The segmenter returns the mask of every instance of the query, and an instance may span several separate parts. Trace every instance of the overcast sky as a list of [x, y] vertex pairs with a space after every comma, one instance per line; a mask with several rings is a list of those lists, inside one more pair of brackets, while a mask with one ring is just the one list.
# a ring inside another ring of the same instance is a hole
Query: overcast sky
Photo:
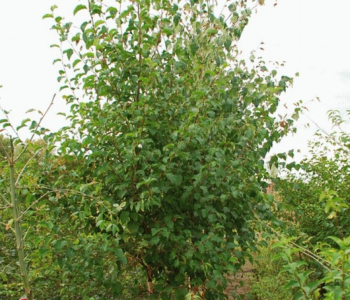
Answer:
[[[299, 77], [295, 78], [294, 86], [282, 97], [291, 103], [301, 99], [308, 106], [309, 110], [299, 122], [297, 135], [287, 139], [279, 146], [275, 148], [275, 152], [280, 151], [297, 146], [304, 152], [306, 151], [307, 140], [311, 139], [317, 127], [312, 121], [316, 123], [323, 129], [330, 132], [332, 127], [327, 118], [327, 110], [338, 109], [345, 115], [345, 111], [350, 109], [350, 1], [344, 0], [279, 0], [278, 5], [274, 7], [272, 1], [263, 7], [259, 8], [258, 13], [253, 16], [243, 35], [240, 45], [244, 52], [258, 47], [259, 42], [264, 42], [264, 49], [261, 53], [266, 61], [286, 61], [285, 68], [279, 71], [291, 76], [297, 72], [301, 73]], [[310, 128], [305, 128], [306, 122], [310, 123]], [[319, 96], [320, 101], [311, 101]]]
[[[338, 109], [344, 112], [350, 107], [350, 0], [278, 0], [278, 5], [273, 7], [274, 0], [266, 0], [266, 5], [259, 7], [257, 14], [254, 13], [245, 31], [239, 44], [244, 56], [248, 57], [251, 50], [259, 48], [259, 43], [264, 42], [264, 51], [259, 52], [266, 61], [286, 61], [285, 68], [279, 73], [292, 76], [297, 72], [301, 73], [293, 86], [283, 98], [290, 102], [302, 100], [310, 106], [307, 117], [302, 118], [298, 126], [300, 130], [298, 135], [288, 139], [274, 151], [278, 151], [298, 146], [305, 152], [306, 141], [310, 138], [317, 127], [313, 123], [309, 129], [303, 128], [308, 117], [326, 130], [331, 130], [325, 113], [330, 109]], [[26, 117], [25, 112], [31, 108], [45, 110], [54, 94], [59, 88], [57, 81], [57, 68], [51, 65], [58, 53], [48, 46], [57, 42], [55, 31], [51, 31], [52, 20], [42, 20], [42, 16], [50, 11], [50, 5], [57, 4], [62, 15], [70, 18], [73, 9], [79, 1], [69, 0], [15, 0], [7, 1], [1, 0], [0, 5], [0, 85], [4, 85], [0, 92], [0, 106], [7, 110], [11, 110], [10, 116], [14, 124], [18, 125], [22, 119]], [[61, 127], [64, 121], [62, 117], [57, 117], [56, 113], [67, 109], [63, 100], [58, 95], [54, 106], [44, 124], [55, 130]], [[321, 98], [321, 102], [309, 102], [317, 97]]]

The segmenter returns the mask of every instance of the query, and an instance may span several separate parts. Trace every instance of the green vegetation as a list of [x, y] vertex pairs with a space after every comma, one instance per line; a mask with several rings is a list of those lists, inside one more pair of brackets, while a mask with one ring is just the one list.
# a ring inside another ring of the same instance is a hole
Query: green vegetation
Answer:
[[[344, 300], [349, 298], [350, 268], [349, 254], [350, 248], [350, 231], [348, 214], [349, 204], [349, 155], [350, 135], [342, 129], [342, 124], [346, 122], [337, 111], [329, 111], [329, 117], [336, 130], [329, 134], [321, 131], [316, 134], [314, 141], [310, 142], [310, 157], [303, 160], [298, 164], [288, 164], [287, 177], [275, 179], [276, 206], [279, 207], [278, 215], [284, 223], [283, 228], [274, 228], [268, 223], [263, 224], [270, 232], [268, 236], [274, 236], [280, 242], [268, 243], [274, 248], [274, 252], [278, 251], [275, 260], [282, 265], [274, 270], [283, 274], [287, 274], [288, 282], [283, 286], [294, 294], [293, 299], [337, 299]], [[269, 272], [262, 270], [264, 276], [269, 276]]]
[[[287, 154], [272, 157], [271, 164], [288, 172], [283, 178], [272, 178], [265, 166], [265, 160], [273, 144], [295, 129], [293, 125], [302, 109], [297, 102], [292, 114], [282, 119], [276, 117], [281, 95], [294, 80], [286, 76], [280, 76], [260, 59], [252, 57], [249, 65], [238, 59], [237, 43], [252, 13], [245, 2], [233, 3], [220, 13], [205, 1], [177, 1], [135, 0], [115, 6], [99, 1], [88, 1], [77, 5], [73, 14], [86, 15], [83, 23], [70, 22], [58, 15], [56, 5], [43, 18], [52, 20], [54, 30], [58, 33], [59, 43], [51, 46], [61, 52], [55, 62], [61, 63], [58, 80], [71, 111], [66, 117], [71, 123], [54, 134], [41, 126], [44, 113], [38, 122], [26, 119], [16, 129], [10, 122], [6, 110], [1, 121], [4, 130], [11, 129], [0, 139], [1, 179], [0, 239], [5, 242], [0, 246], [0, 297], [16, 300], [25, 293], [28, 299], [78, 299], [87, 300], [122, 299], [227, 299], [226, 289], [232, 275], [242, 267], [248, 257], [253, 261], [255, 271], [250, 293], [254, 299], [348, 299], [350, 286], [348, 197], [349, 175], [348, 168], [350, 137], [344, 130], [328, 135], [318, 132], [318, 140], [310, 144], [311, 158], [286, 164]], [[17, 132], [25, 127], [31, 131], [32, 137], [26, 141], [21, 140]], [[342, 120], [335, 111], [329, 115], [336, 126], [341, 126]], [[268, 180], [273, 180], [275, 188], [274, 195], [267, 194]], [[329, 145], [335, 153], [332, 157], [323, 145]], [[8, 137], [10, 132], [16, 133], [15, 137]]]

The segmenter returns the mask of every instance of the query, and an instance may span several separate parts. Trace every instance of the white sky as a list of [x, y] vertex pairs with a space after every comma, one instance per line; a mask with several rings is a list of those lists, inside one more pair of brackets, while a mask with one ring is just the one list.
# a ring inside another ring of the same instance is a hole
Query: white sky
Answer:
[[[278, 0], [278, 5], [274, 7], [274, 0], [266, 0], [266, 5], [258, 7], [258, 13], [253, 15], [245, 31], [239, 44], [244, 56], [249, 57], [250, 51], [259, 47], [260, 42], [264, 42], [264, 51], [259, 52], [266, 61], [286, 61], [285, 68], [278, 73], [293, 76], [297, 71], [301, 74], [295, 80], [294, 87], [283, 97], [290, 102], [302, 99], [309, 107], [308, 117], [325, 129], [331, 130], [325, 113], [330, 109], [339, 109], [343, 112], [350, 108], [350, 0]], [[57, 4], [62, 15], [70, 19], [74, 7], [80, 1], [66, 0], [14, 0], [8, 1], [0, 0], [0, 85], [4, 85], [0, 92], [0, 106], [7, 110], [11, 110], [10, 118], [16, 126], [26, 117], [25, 112], [31, 108], [45, 110], [51, 100], [53, 94], [58, 91], [57, 68], [51, 64], [58, 54], [54, 49], [50, 49], [49, 45], [57, 42], [56, 33], [50, 30], [52, 19], [42, 20], [42, 16], [50, 11], [50, 5]], [[275, 151], [298, 147], [305, 153], [306, 141], [310, 138], [317, 127], [312, 124], [308, 130], [304, 126], [308, 118], [300, 119], [299, 132], [296, 136], [286, 139]], [[54, 106], [44, 124], [54, 130], [60, 128], [64, 122], [64, 118], [56, 115], [58, 111], [68, 110], [64, 102], [58, 94]], [[317, 96], [322, 102], [309, 102]]]
[[[344, 112], [350, 108], [350, 1], [346, 0], [279, 0], [277, 6], [273, 7], [272, 1], [267, 1], [268, 5], [259, 8], [258, 13], [253, 16], [242, 37], [240, 45], [245, 53], [258, 47], [260, 42], [264, 42], [263, 48], [266, 49], [260, 53], [266, 61], [286, 61], [285, 68], [279, 71], [292, 76], [297, 72], [301, 73], [299, 77], [295, 78], [294, 86], [282, 97], [291, 102], [302, 100], [308, 106], [309, 110], [305, 117], [301, 118], [298, 126], [299, 132], [293, 137], [285, 139], [279, 146], [275, 147], [276, 152], [295, 147], [301, 148], [302, 152], [306, 152], [307, 140], [311, 139], [313, 134], [317, 128], [308, 118], [315, 122], [326, 131], [331, 131], [331, 126], [327, 118], [327, 111], [331, 109], [337, 109]], [[311, 100], [319, 96], [320, 102]], [[310, 123], [310, 128], [305, 128], [305, 123]]]

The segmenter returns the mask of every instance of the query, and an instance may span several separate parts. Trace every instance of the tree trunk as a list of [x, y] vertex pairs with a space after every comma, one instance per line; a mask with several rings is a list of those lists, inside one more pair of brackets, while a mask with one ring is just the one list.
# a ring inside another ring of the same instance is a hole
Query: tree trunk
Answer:
[[29, 282], [29, 278], [26, 264], [25, 260], [24, 245], [24, 241], [21, 227], [20, 223], [18, 202], [16, 194], [17, 194], [15, 183], [14, 160], [14, 155], [12, 138], [10, 142], [11, 144], [11, 158], [9, 158], [10, 179], [11, 193], [11, 203], [13, 215], [13, 221], [15, 229], [15, 233], [17, 250], [19, 260], [20, 270], [23, 281], [25, 293], [26, 293], [28, 300], [33, 300], [33, 294]]

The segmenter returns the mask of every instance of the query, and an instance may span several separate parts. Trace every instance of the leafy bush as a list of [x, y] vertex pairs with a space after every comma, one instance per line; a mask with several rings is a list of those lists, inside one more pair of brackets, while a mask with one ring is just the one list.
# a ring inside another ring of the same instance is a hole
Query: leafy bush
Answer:
[[[312, 300], [316, 299], [339, 300], [345, 300], [350, 298], [350, 290], [349, 286], [350, 280], [350, 261], [349, 257], [350, 249], [350, 237], [345, 239], [341, 239], [334, 237], [330, 237], [336, 244], [337, 248], [325, 243], [319, 244], [314, 248], [312, 252], [295, 244], [290, 245], [288, 239], [284, 239], [280, 242], [273, 245], [283, 250], [275, 257], [279, 259], [283, 259], [285, 263], [281, 271], [286, 272], [293, 277], [284, 287], [294, 292], [294, 299]], [[322, 274], [315, 275], [317, 268], [310, 268], [307, 258], [311, 258], [319, 264], [318, 267], [322, 269]], [[307, 257], [300, 256], [296, 256], [295, 253], [307, 255]]]
[[284, 262], [280, 259], [276, 259], [276, 255], [278, 254], [278, 251], [272, 247], [272, 242], [268, 239], [268, 243], [259, 245], [257, 248], [258, 252], [253, 255], [254, 263], [254, 268], [255, 276], [252, 281], [251, 288], [251, 292], [255, 300], [281, 300], [290, 299], [292, 295], [291, 291], [285, 288], [284, 285], [289, 281], [290, 277], [285, 275], [287, 274], [281, 272]]
[[[72, 124], [57, 135], [61, 157], [75, 159], [81, 163], [75, 171], [78, 176], [67, 185], [90, 196], [78, 195], [67, 199], [67, 206], [84, 215], [82, 222], [95, 232], [107, 232], [133, 264], [127, 264], [128, 272], [142, 266], [148, 282], [148, 293], [155, 298], [171, 298], [182, 299], [187, 292], [187, 279], [192, 287], [204, 289], [207, 299], [223, 299], [226, 282], [225, 274], [235, 270], [234, 263], [254, 240], [254, 233], [249, 224], [253, 209], [259, 210], [262, 216], [269, 214], [263, 191], [266, 186], [265, 180], [264, 158], [273, 145], [292, 129], [293, 119], [277, 120], [273, 115], [277, 110], [280, 95], [292, 81], [288, 76], [277, 78], [275, 69], [269, 72], [263, 61], [252, 58], [253, 68], [248, 68], [244, 62], [237, 59], [236, 43], [248, 21], [251, 12], [244, 2], [229, 4], [226, 16], [216, 14], [214, 8], [203, 1], [192, 1], [182, 4], [178, 1], [139, 1], [123, 2], [120, 8], [89, 0], [88, 5], [78, 4], [73, 13], [87, 13], [87, 20], [77, 27], [54, 14], [56, 7], [44, 18], [54, 18], [53, 28], [58, 32], [61, 43], [52, 47], [59, 47], [62, 66], [59, 79], [62, 83], [61, 89], [69, 91], [64, 97], [71, 106], [69, 118]], [[91, 205], [91, 198], [96, 199], [95, 205]]]
[[346, 211], [349, 204], [350, 171], [349, 162], [350, 154], [349, 150], [350, 142], [350, 135], [341, 129], [342, 120], [338, 112], [330, 112], [329, 116], [333, 123], [338, 129], [330, 134], [320, 131], [316, 135], [316, 139], [309, 143], [311, 157], [304, 159], [298, 164], [292, 163], [298, 169], [299, 173], [289, 172], [286, 178], [275, 180], [275, 186], [284, 209], [288, 204], [289, 210], [293, 211], [296, 226], [305, 233], [312, 238], [312, 242], [324, 241], [329, 236], [336, 236], [343, 238], [350, 235], [350, 220]]
[[[257, 212], [261, 218], [271, 218], [270, 199], [264, 195], [268, 174], [264, 167], [264, 160], [272, 145], [294, 129], [293, 117], [275, 118], [281, 95], [294, 80], [286, 76], [277, 77], [277, 71], [268, 69], [263, 60], [251, 57], [251, 68], [238, 58], [237, 42], [252, 13], [245, 1], [238, 1], [228, 5], [225, 14], [217, 14], [215, 8], [204, 1], [177, 1], [139, 0], [110, 2], [89, 0], [85, 4], [78, 2], [73, 14], [86, 12], [86, 20], [78, 27], [56, 15], [56, 5], [43, 18], [52, 18], [59, 37], [59, 43], [51, 46], [59, 49], [61, 66], [58, 79], [62, 90], [68, 92], [63, 96], [71, 110], [67, 118], [72, 123], [55, 134], [50, 134], [34, 120], [29, 127], [34, 135], [43, 135], [44, 143], [36, 146], [32, 138], [27, 144], [15, 137], [14, 144], [23, 147], [20, 161], [13, 152], [7, 157], [8, 163], [1, 166], [4, 176], [1, 182], [0, 191], [6, 197], [11, 195], [13, 215], [3, 212], [9, 230], [13, 224], [24, 288], [29, 300], [34, 296], [45, 298], [54, 291], [57, 299], [106, 299], [127, 298], [180, 299], [203, 296], [207, 299], [224, 299], [228, 273], [236, 271], [243, 262], [245, 252], [254, 245], [255, 233], [249, 222]], [[17, 297], [23, 291], [18, 276], [7, 277], [7, 270], [1, 283], [5, 288], [5, 297]], [[0, 263], [11, 263], [12, 246], [7, 243], [3, 253], [8, 257]], [[3, 128], [14, 128], [7, 119], [2, 119]], [[6, 238], [9, 234], [2, 227], [0, 234]], [[296, 118], [301, 108], [297, 107], [292, 116]], [[28, 122], [26, 118], [18, 128], [25, 127]]]
[[[276, 180], [276, 185], [281, 204], [286, 203], [295, 210], [294, 218], [291, 227], [295, 229], [294, 234], [298, 237], [298, 243], [292, 242], [295, 238], [284, 239], [275, 245], [281, 249], [278, 258], [284, 260], [285, 264], [282, 270], [294, 277], [284, 286], [294, 292], [294, 299], [335, 299], [344, 300], [350, 297], [349, 285], [350, 281], [350, 237], [348, 212], [349, 206], [349, 181], [350, 135], [342, 129], [341, 125], [344, 121], [338, 112], [330, 111], [329, 116], [337, 130], [330, 134], [321, 131], [316, 134], [317, 139], [310, 143], [310, 149], [311, 157], [303, 160], [299, 165], [291, 165], [303, 171], [298, 174], [290, 172], [286, 179]], [[299, 244], [306, 241], [302, 248]]]

